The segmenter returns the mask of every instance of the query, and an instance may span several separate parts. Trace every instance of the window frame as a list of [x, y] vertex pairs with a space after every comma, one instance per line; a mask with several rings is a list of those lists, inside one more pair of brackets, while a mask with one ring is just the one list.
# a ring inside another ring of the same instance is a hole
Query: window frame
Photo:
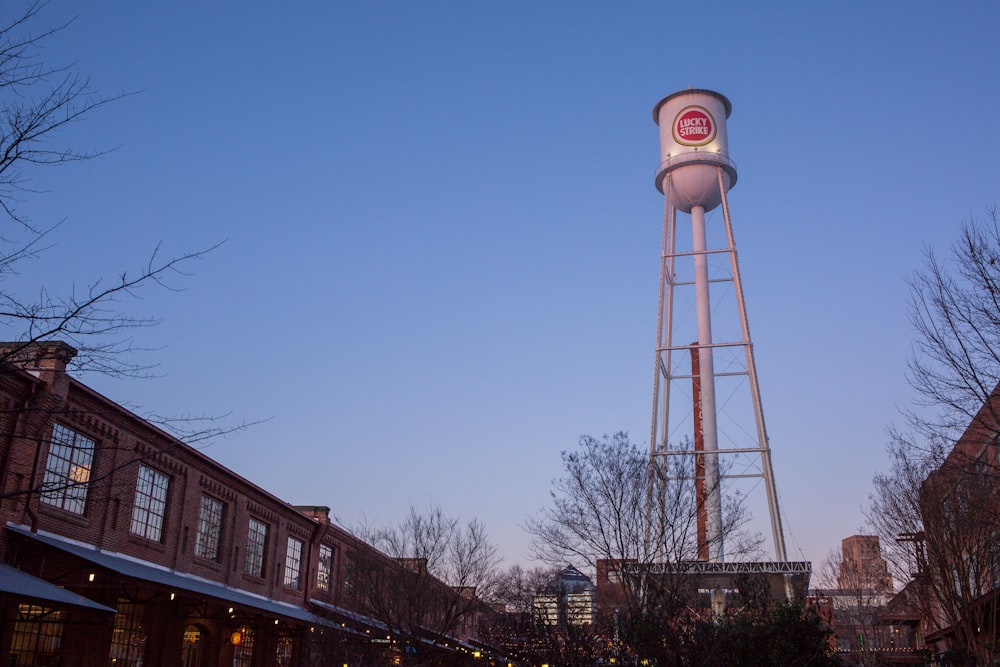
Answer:
[[54, 422], [48, 449], [40, 497], [41, 503], [81, 516], [86, 515], [91, 480], [97, 448], [96, 440], [59, 422]]
[[[334, 554], [334, 550], [332, 546], [325, 544], [320, 544], [317, 561], [316, 589], [322, 591], [329, 592], [332, 579]], [[328, 556], [324, 559], [324, 550], [327, 552]]]
[[248, 667], [253, 663], [254, 635], [254, 627], [248, 624], [244, 624], [237, 629], [241, 636], [241, 641], [233, 649], [233, 667]]
[[285, 563], [283, 577], [283, 585], [288, 588], [299, 590], [301, 583], [302, 558], [304, 550], [304, 541], [293, 537], [289, 536], [287, 540]]
[[263, 578], [265, 573], [267, 544], [270, 530], [269, 525], [261, 519], [251, 516], [248, 522], [248, 529], [244, 562], [244, 573], [254, 577]]
[[140, 667], [144, 664], [145, 650], [149, 636], [146, 610], [144, 605], [131, 601], [127, 598], [119, 597], [117, 605], [118, 613], [115, 615], [111, 642], [110, 655], [112, 661], [116, 666], [131, 667]]
[[170, 484], [170, 476], [144, 463], [140, 463], [136, 481], [136, 487], [129, 529], [131, 535], [155, 542], [162, 542], [165, 528]]
[[16, 656], [16, 660], [7, 664], [18, 665], [40, 664], [44, 659], [54, 664], [61, 664], [64, 657], [64, 630], [65, 626], [64, 611], [29, 603], [20, 603], [15, 606], [16, 612], [12, 625], [9, 651], [11, 658]]
[[[199, 503], [198, 521], [195, 540], [194, 551], [195, 556], [202, 559], [216, 562], [220, 561], [226, 510], [226, 504], [220, 500], [208, 494], [202, 494]], [[206, 503], [215, 504], [211, 507], [206, 509]], [[213, 553], [206, 551], [209, 547], [213, 547]]]

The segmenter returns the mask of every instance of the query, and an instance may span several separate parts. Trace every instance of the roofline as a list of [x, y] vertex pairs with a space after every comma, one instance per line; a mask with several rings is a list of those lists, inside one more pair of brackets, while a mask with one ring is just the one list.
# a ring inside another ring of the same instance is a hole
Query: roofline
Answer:
[[[294, 505], [261, 487], [214, 459], [203, 453], [197, 448], [185, 442], [87, 385], [67, 373], [71, 391], [79, 391], [100, 402], [107, 404], [111, 409], [127, 416], [137, 425], [168, 441], [177, 448], [193, 456], [201, 462], [206, 463], [228, 475], [232, 478], [291, 512], [313, 523], [319, 524], [318, 520], [296, 509]], [[329, 525], [337, 527], [353, 537], [353, 533], [331, 521]]]

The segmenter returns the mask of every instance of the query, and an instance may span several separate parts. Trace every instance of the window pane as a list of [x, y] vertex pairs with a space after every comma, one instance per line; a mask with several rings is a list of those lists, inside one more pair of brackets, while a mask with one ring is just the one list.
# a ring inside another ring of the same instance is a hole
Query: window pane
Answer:
[[333, 552], [332, 548], [326, 545], [320, 545], [319, 552], [319, 559], [316, 585], [319, 590], [329, 591], [332, 569]]
[[118, 612], [115, 616], [110, 655], [113, 667], [142, 667], [148, 635], [142, 606], [130, 602], [123, 598], [119, 598], [117, 607]]
[[267, 524], [255, 518], [250, 518], [246, 551], [245, 572], [254, 576], [262, 577], [264, 573], [264, 557], [267, 538]]
[[241, 626], [238, 630], [240, 637], [240, 642], [235, 645], [233, 653], [233, 667], [249, 667], [252, 662], [254, 639], [253, 627], [245, 626]]
[[198, 557], [218, 561], [224, 510], [223, 503], [209, 496], [202, 496], [200, 504], [198, 529], [195, 547], [195, 553]]
[[289, 537], [288, 540], [284, 576], [284, 586], [298, 589], [301, 567], [301, 561], [303, 542], [294, 538]]
[[42, 488], [41, 499], [44, 503], [78, 514], [84, 514], [95, 448], [95, 441], [60, 424], [56, 423], [53, 430]]
[[9, 660], [7, 664], [13, 667], [27, 667], [35, 665], [56, 665], [61, 663], [62, 657], [61, 645], [63, 629], [62, 612], [34, 605], [20, 604], [17, 609], [12, 628]]
[[136, 487], [136, 491], [130, 530], [134, 534], [148, 539], [157, 541], [161, 539], [163, 522], [166, 506], [166, 493], [169, 482], [169, 478], [165, 475], [144, 465], [140, 465]]
[[292, 664], [293, 646], [293, 638], [286, 636], [278, 637], [275, 653], [275, 667], [288, 667]]

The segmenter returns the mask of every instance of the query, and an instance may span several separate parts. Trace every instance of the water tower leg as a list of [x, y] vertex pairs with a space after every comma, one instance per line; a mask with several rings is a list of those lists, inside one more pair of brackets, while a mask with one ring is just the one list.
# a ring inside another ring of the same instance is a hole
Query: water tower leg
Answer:
[[[717, 172], [717, 181], [722, 194], [721, 201], [729, 250], [733, 280], [742, 332], [748, 376], [757, 429], [757, 440], [760, 450], [761, 466], [769, 507], [776, 561], [783, 562], [787, 560], [782, 523], [772, 467], [769, 444], [764, 419], [762, 404], [745, 303], [735, 241], [724, 183], [722, 169]], [[790, 598], [791, 592], [786, 578], [786, 593]]]
[[672, 177], [668, 173], [665, 178], [667, 185], [667, 193], [665, 197], [661, 254], [656, 346], [654, 366], [652, 413], [651, 418], [649, 476], [647, 492], [646, 523], [645, 529], [647, 542], [654, 545], [655, 560], [663, 560], [668, 557], [665, 546], [665, 529], [667, 460], [669, 425], [670, 378], [673, 316], [674, 280], [676, 244], [676, 210], [671, 202], [669, 185]]

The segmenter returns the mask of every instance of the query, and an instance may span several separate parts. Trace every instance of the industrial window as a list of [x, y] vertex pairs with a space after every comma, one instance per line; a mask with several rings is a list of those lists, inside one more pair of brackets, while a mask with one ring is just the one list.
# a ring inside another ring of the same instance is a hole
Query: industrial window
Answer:
[[278, 638], [275, 649], [275, 667], [288, 667], [292, 664], [293, 646], [293, 638], [288, 636], [282, 636]]
[[207, 646], [209, 642], [210, 638], [208, 630], [203, 625], [197, 624], [191, 624], [186, 626], [182, 636], [180, 663], [181, 667], [200, 667], [203, 663], [203, 654], [208, 652]]
[[10, 667], [24, 667], [38, 665], [54, 665], [61, 664], [61, 645], [63, 625], [60, 611], [50, 609], [34, 605], [19, 604], [13, 625], [9, 655], [7, 663]]
[[330, 546], [321, 544], [319, 548], [319, 556], [316, 585], [317, 589], [324, 591], [329, 591], [332, 572], [333, 550]]
[[150, 540], [160, 541], [162, 535], [166, 504], [169, 479], [166, 475], [144, 465], [140, 465], [137, 480], [135, 498], [130, 529], [132, 533]]
[[295, 538], [289, 537], [287, 546], [284, 576], [284, 586], [292, 588], [298, 589], [299, 585], [300, 577], [303, 542]]
[[233, 667], [250, 667], [253, 655], [254, 636], [252, 627], [247, 626], [241, 626], [233, 636], [236, 641], [233, 654]]
[[201, 558], [217, 561], [219, 557], [221, 534], [224, 512], [224, 506], [222, 502], [207, 495], [202, 495], [199, 512], [198, 527], [195, 546], [195, 555]]
[[268, 527], [266, 523], [255, 518], [250, 518], [247, 542], [245, 565], [245, 572], [253, 576], [264, 577], [265, 555]]
[[41, 494], [42, 502], [76, 514], [84, 514], [95, 448], [95, 441], [60, 424], [56, 423], [53, 429]]
[[114, 627], [111, 644], [110, 661], [115, 667], [142, 667], [144, 660], [144, 653], [148, 635], [147, 627], [144, 621], [144, 607], [119, 597], [114, 623]]
[[360, 565], [357, 560], [357, 556], [348, 553], [346, 560], [345, 570], [342, 589], [346, 597], [354, 602], [360, 599], [361, 588], [358, 580], [360, 569]]

